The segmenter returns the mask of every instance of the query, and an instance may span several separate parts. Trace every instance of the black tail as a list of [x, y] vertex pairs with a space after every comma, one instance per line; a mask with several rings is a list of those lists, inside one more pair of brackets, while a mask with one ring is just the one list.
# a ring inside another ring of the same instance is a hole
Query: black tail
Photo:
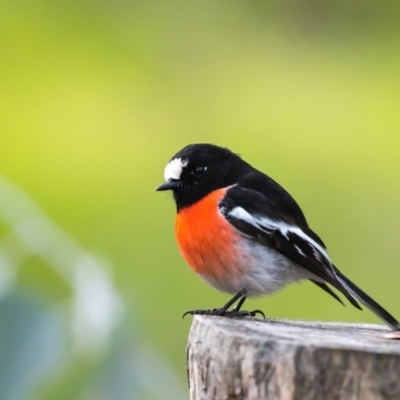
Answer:
[[349, 294], [368, 308], [390, 327], [393, 331], [394, 330], [400, 331], [400, 323], [387, 311], [381, 306], [362, 290], [341, 273], [336, 267], [335, 269], [336, 275], [343, 287]]

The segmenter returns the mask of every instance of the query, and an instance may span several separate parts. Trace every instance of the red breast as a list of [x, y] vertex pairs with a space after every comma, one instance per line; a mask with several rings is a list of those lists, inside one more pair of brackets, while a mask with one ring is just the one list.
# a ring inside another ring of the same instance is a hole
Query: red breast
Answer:
[[213, 278], [218, 280], [228, 276], [235, 272], [236, 267], [235, 252], [235, 242], [237, 241], [238, 235], [234, 228], [224, 218], [219, 211], [218, 204], [225, 195], [228, 188], [222, 188], [211, 193], [191, 206], [184, 208], [177, 214], [175, 228], [176, 237], [182, 254], [184, 258], [195, 272], [205, 277]]

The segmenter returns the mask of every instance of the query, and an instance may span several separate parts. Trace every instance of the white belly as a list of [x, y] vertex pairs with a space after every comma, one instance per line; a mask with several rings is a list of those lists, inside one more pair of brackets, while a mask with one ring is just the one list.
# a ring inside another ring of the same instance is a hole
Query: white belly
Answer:
[[241, 265], [236, 271], [240, 270], [239, 275], [237, 272], [233, 275], [226, 274], [223, 278], [218, 278], [214, 276], [207, 276], [201, 275], [204, 280], [218, 290], [232, 294], [245, 290], [248, 297], [253, 297], [271, 294], [281, 289], [288, 284], [299, 281], [304, 279], [315, 278], [312, 274], [307, 271], [276, 251], [261, 245], [253, 241], [248, 240], [241, 242], [241, 251], [236, 251], [240, 258], [238, 261]]

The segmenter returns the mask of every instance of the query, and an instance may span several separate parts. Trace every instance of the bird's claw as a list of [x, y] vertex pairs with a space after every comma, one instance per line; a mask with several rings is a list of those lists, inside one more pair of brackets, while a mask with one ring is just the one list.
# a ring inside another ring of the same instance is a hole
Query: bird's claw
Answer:
[[257, 313], [258, 314], [264, 318], [262, 319], [265, 319], [265, 315], [261, 310], [245, 311], [247, 310], [238, 311], [234, 309], [233, 310], [228, 312], [229, 313], [228, 317], [239, 318], [247, 317], [254, 318], [252, 317], [257, 317]]
[[263, 311], [256, 309], [257, 310], [253, 310], [252, 313], [251, 311], [252, 317], [256, 317], [257, 315], [258, 314], [264, 318], [262, 319], [266, 319], [265, 314], [264, 315]]
[[226, 311], [223, 309], [219, 309], [215, 308], [215, 309], [208, 310], [206, 309], [190, 310], [184, 313], [182, 317], [183, 318], [185, 318], [186, 315], [207, 315], [220, 316], [224, 316]]
[[229, 311], [222, 308], [217, 309], [207, 310], [202, 309], [196, 310], [190, 310], [184, 313], [182, 317], [183, 319], [187, 315], [203, 315], [218, 316], [232, 318], [241, 318], [248, 317], [252, 318], [257, 316], [257, 313], [265, 319], [265, 314], [260, 310], [248, 311], [242, 310], [244, 311], [239, 311], [234, 309]]

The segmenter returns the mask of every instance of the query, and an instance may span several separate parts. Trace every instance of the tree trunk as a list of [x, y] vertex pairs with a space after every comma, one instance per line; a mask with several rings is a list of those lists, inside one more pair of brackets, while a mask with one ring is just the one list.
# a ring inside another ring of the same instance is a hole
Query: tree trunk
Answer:
[[288, 400], [296, 399], [303, 400], [363, 400], [400, 399], [400, 341], [384, 339], [377, 336], [390, 332], [387, 328], [378, 325], [305, 322], [283, 320], [233, 319], [217, 317], [195, 316], [191, 328], [187, 349], [188, 376], [191, 400], [273, 400], [277, 399]]

